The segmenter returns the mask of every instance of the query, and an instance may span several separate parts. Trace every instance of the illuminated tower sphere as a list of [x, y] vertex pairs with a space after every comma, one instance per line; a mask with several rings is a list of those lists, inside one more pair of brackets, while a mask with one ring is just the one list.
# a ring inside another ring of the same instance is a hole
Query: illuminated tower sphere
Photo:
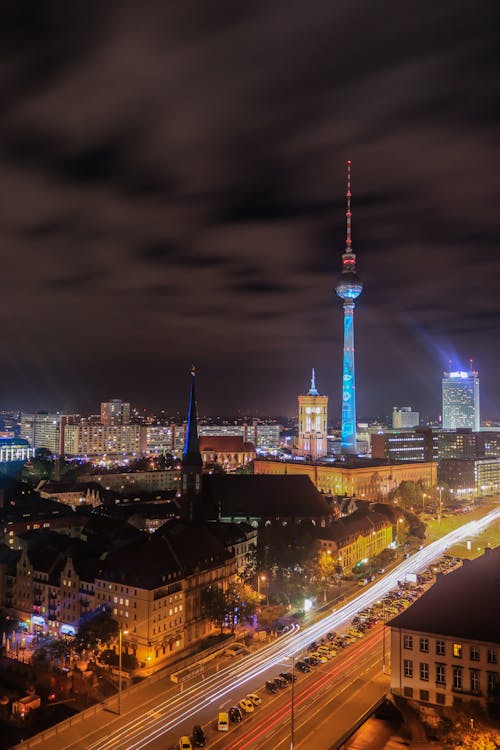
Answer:
[[350, 208], [351, 190], [351, 161], [347, 162], [347, 230], [346, 249], [342, 257], [342, 270], [336, 285], [336, 293], [343, 300], [344, 318], [343, 380], [342, 385], [342, 409], [341, 450], [342, 454], [357, 455], [356, 432], [356, 408], [355, 375], [354, 344], [354, 317], [355, 299], [362, 293], [363, 285], [356, 272], [356, 256], [351, 247], [351, 212]]
[[298, 439], [297, 454], [313, 461], [327, 455], [327, 418], [328, 396], [320, 394], [316, 388], [315, 373], [313, 368], [310, 388], [307, 395], [298, 395], [298, 402], [299, 411], [298, 420]]

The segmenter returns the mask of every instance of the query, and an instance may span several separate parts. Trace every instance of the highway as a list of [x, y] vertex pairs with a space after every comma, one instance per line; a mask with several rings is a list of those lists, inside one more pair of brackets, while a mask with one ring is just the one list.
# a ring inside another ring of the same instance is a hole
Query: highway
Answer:
[[[469, 522], [404, 560], [389, 573], [348, 602], [304, 630], [296, 626], [289, 632], [240, 661], [235, 661], [181, 692], [166, 680], [155, 684], [153, 691], [147, 691], [146, 681], [143, 701], [136, 693], [134, 701], [128, 700], [124, 692], [124, 715], [119, 719], [108, 712], [108, 723], [88, 721], [54, 737], [50, 747], [57, 750], [133, 750], [165, 748], [173, 746], [181, 734], [191, 734], [193, 723], [205, 724], [215, 719], [219, 710], [227, 708], [249, 692], [262, 690], [265, 680], [290, 667], [292, 656], [296, 657], [303, 653], [310, 642], [319, 638], [330, 630], [339, 630], [360, 610], [370, 605], [396, 586], [407, 574], [415, 573], [427, 567], [453, 544], [473, 536], [500, 517], [500, 506], [486, 514], [483, 518]], [[233, 729], [215, 746], [253, 750], [260, 747], [256, 738], [257, 744], [236, 743], [238, 731]], [[364, 637], [367, 649], [380, 634], [381, 629]], [[336, 669], [324, 671], [335, 678]], [[312, 696], [304, 696], [304, 700], [313, 700]], [[317, 680], [307, 680], [314, 686]], [[297, 700], [301, 699], [298, 687]], [[344, 657], [349, 660], [349, 650]], [[320, 682], [324, 677], [317, 676]]]

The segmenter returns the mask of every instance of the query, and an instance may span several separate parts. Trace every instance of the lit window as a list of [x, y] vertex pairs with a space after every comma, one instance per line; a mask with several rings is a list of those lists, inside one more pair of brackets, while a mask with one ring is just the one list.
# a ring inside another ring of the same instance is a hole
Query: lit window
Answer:
[[462, 644], [454, 643], [453, 646], [453, 656], [457, 658], [462, 658]]

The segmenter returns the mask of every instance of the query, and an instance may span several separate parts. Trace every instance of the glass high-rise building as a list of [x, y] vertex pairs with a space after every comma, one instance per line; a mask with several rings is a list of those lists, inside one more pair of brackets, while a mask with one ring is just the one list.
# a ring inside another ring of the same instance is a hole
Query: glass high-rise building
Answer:
[[475, 431], [480, 431], [479, 379], [477, 371], [452, 371], [443, 373], [442, 386], [442, 429], [470, 428]]

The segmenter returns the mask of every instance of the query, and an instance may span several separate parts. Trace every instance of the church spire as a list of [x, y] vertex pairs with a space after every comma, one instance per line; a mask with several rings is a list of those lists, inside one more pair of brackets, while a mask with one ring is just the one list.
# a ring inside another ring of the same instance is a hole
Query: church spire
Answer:
[[197, 407], [195, 391], [195, 366], [193, 365], [191, 369], [191, 381], [190, 394], [187, 423], [186, 428], [184, 448], [182, 459], [184, 465], [191, 467], [202, 466], [202, 460], [199, 448], [198, 425]]
[[312, 372], [310, 389], [309, 390], [308, 395], [316, 396], [320, 395], [319, 394], [316, 387], [315, 376], [315, 368], [312, 368]]

